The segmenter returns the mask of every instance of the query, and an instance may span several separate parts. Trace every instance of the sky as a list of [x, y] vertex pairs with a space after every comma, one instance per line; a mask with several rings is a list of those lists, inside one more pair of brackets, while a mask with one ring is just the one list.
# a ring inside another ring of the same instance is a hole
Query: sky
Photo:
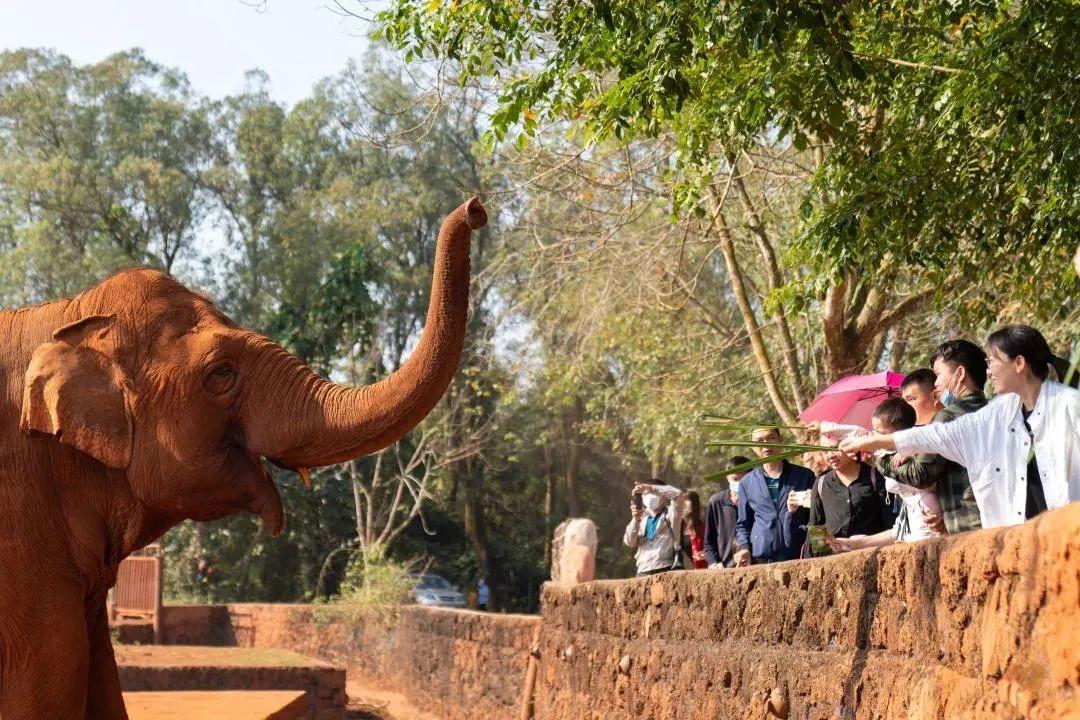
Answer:
[[[271, 96], [290, 105], [305, 97], [317, 80], [342, 70], [350, 58], [359, 58], [366, 48], [364, 23], [355, 18], [343, 18], [333, 10], [334, 0], [117, 0], [50, 0], [46, 2], [0, 0], [0, 50], [28, 47], [50, 47], [72, 58], [78, 65], [96, 62], [115, 52], [136, 47], [143, 48], [149, 59], [185, 72], [196, 92], [216, 98], [243, 90], [245, 71], [259, 68], [269, 73]], [[342, 0], [347, 7], [363, 10], [361, 3]]]

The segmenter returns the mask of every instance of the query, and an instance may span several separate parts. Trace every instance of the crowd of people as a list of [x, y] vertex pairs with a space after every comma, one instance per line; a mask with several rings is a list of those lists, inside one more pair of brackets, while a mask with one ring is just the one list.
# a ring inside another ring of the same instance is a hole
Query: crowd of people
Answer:
[[[804, 430], [832, 450], [804, 454], [804, 466], [778, 456], [783, 436], [780, 428], [764, 426], [751, 431], [752, 449], [763, 462], [752, 469], [727, 474], [727, 488], [709, 497], [703, 515], [700, 494], [653, 481], [634, 485], [624, 544], [634, 550], [638, 576], [678, 569], [729, 568], [922, 540], [943, 535], [1016, 524], [1080, 498], [1080, 391], [1061, 382], [1068, 379], [1068, 365], [1053, 354], [1045, 338], [1031, 326], [1011, 325], [990, 334], [984, 348], [959, 338], [941, 344], [931, 356], [930, 366], [906, 374], [897, 396], [883, 400], [874, 410], [870, 429], [828, 422], [810, 423]], [[736, 470], [750, 462], [745, 456], [730, 457], [726, 467]], [[988, 379], [995, 393], [991, 401], [983, 392]]]

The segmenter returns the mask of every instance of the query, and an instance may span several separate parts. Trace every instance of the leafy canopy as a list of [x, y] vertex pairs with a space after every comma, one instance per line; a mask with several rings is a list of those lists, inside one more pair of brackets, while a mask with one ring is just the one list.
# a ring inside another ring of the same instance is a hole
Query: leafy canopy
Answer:
[[588, 139], [672, 135], [678, 146], [676, 207], [694, 208], [714, 175], [760, 143], [781, 138], [817, 169], [804, 198], [799, 257], [831, 271], [859, 266], [867, 278], [910, 264], [955, 275], [993, 272], [999, 281], [1024, 289], [1032, 276], [1051, 279], [1035, 298], [1047, 314], [1055, 314], [1075, 298], [1075, 278], [1062, 282], [1080, 218], [1080, 137], [1077, 126], [1080, 8], [1073, 2], [1040, 1], [862, 2], [642, 0], [467, 0], [448, 3], [395, 0], [378, 16], [383, 36], [412, 58], [449, 60], [460, 66], [462, 77], [497, 76], [502, 87], [489, 135], [497, 141], [516, 129], [534, 135], [548, 122], [569, 121]]

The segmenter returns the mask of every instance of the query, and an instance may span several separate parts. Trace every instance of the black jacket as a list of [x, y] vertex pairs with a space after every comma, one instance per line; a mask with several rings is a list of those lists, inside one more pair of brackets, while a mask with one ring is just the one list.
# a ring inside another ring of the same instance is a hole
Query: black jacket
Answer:
[[731, 500], [729, 489], [710, 496], [706, 511], [706, 525], [704, 541], [704, 551], [709, 565], [720, 564], [724, 567], [734, 567], [733, 557], [736, 550], [735, 539], [735, 526], [738, 516], [738, 508]]
[[872, 535], [892, 527], [895, 519], [891, 511], [892, 499], [885, 490], [884, 479], [866, 464], [860, 464], [858, 478], [849, 485], [845, 485], [833, 470], [824, 473], [814, 484], [811, 495], [811, 508], [809, 524], [814, 525], [824, 524], [833, 536], [843, 538], [859, 535]]

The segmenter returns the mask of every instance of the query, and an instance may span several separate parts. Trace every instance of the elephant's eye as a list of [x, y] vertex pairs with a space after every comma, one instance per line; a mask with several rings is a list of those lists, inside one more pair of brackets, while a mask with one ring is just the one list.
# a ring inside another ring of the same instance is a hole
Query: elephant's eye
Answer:
[[237, 370], [231, 363], [221, 363], [213, 368], [206, 377], [205, 384], [206, 388], [212, 393], [217, 394], [223, 394], [232, 389], [236, 382], [237, 376]]

